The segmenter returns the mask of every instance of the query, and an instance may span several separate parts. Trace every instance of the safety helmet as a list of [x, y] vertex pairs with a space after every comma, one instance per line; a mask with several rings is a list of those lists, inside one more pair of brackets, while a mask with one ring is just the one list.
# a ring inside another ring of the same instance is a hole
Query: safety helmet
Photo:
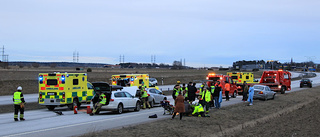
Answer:
[[18, 91], [22, 91], [22, 87], [20, 85], [17, 89]]
[[177, 84], [180, 84], [182, 82], [178, 81], [177, 80]]

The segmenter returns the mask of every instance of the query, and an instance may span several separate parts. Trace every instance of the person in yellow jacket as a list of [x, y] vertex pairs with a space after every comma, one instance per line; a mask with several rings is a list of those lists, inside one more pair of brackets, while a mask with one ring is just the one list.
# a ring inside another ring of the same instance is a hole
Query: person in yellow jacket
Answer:
[[24, 118], [24, 106], [25, 102], [22, 92], [21, 94], [22, 90], [22, 87], [20, 86], [18, 87], [16, 93], [15, 91], [13, 96], [14, 108], [14, 121], [19, 121], [18, 118], [18, 114], [20, 110], [20, 120], [22, 121], [26, 120]]
[[194, 107], [194, 111], [193, 111], [192, 115], [200, 117], [211, 117], [209, 116], [204, 114], [204, 110], [201, 104], [197, 103], [198, 102], [193, 101], [191, 107]]
[[143, 85], [145, 84], [143, 82], [142, 85], [138, 88], [140, 88], [141, 95], [141, 99], [143, 103], [143, 109], [147, 108], [146, 107], [146, 104], [150, 110], [151, 107], [150, 104], [148, 100], [148, 96], [147, 92], [145, 88], [147, 88]]
[[89, 115], [91, 116], [95, 114], [96, 114], [96, 112], [100, 110], [102, 106], [106, 104], [107, 99], [105, 95], [105, 94], [100, 92], [99, 100], [100, 101], [96, 103], [94, 107], [94, 109], [92, 113]]
[[204, 91], [202, 95], [202, 97], [203, 103], [206, 109], [206, 114], [208, 114], [209, 113], [210, 103], [212, 99], [211, 94], [210, 90], [209, 92], [210, 88], [208, 86]]

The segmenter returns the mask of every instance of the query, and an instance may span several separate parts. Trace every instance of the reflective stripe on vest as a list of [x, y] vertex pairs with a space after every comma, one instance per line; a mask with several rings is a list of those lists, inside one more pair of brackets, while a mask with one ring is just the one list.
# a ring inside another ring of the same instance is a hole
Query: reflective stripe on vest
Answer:
[[19, 96], [21, 96], [21, 92], [15, 92], [14, 95], [14, 104], [19, 104], [23, 101], [21, 101], [21, 97]]
[[103, 94], [99, 97], [102, 98], [100, 102], [98, 102], [105, 105], [106, 103], [106, 96]]
[[215, 86], [211, 86], [211, 92], [213, 95], [215, 88]]

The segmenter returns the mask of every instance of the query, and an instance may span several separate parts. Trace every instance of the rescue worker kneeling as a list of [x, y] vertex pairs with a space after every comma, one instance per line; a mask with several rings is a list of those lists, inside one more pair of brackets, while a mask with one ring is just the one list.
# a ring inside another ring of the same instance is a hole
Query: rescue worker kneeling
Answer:
[[194, 107], [194, 110], [192, 114], [193, 116], [204, 117], [211, 117], [209, 115], [205, 115], [205, 113], [202, 105], [194, 101], [193, 103], [192, 101], [192, 107]]
[[94, 105], [94, 109], [92, 113], [89, 115], [91, 116], [95, 114], [96, 114], [97, 111], [100, 111], [101, 107], [106, 104], [106, 99], [107, 101], [105, 94], [100, 92], [99, 101], [95, 104]]

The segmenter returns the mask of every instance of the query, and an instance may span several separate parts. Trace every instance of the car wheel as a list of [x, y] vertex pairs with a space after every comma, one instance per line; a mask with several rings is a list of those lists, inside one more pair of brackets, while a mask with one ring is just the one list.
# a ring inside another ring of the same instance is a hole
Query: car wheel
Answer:
[[280, 94], [285, 94], [285, 87], [282, 87], [280, 91], [282, 93]]
[[49, 111], [53, 111], [55, 107], [56, 106], [45, 106], [47, 107]]
[[272, 98], [274, 101], [275, 97], [275, 93]]
[[117, 108], [117, 113], [120, 114], [123, 112], [123, 105], [120, 103]]
[[310, 88], [312, 88], [312, 85], [310, 85]]
[[265, 96], [264, 101], [267, 101], [268, 100], [267, 96]]
[[304, 87], [300, 85], [300, 88]]
[[237, 92], [235, 90], [232, 96], [234, 98], [238, 97], [237, 96]]
[[136, 103], [136, 107], [134, 111], [140, 111], [141, 105], [139, 101]]
[[150, 107], [153, 108], [154, 106], [154, 100], [150, 101], [152, 102], [148, 102], [150, 103]]

